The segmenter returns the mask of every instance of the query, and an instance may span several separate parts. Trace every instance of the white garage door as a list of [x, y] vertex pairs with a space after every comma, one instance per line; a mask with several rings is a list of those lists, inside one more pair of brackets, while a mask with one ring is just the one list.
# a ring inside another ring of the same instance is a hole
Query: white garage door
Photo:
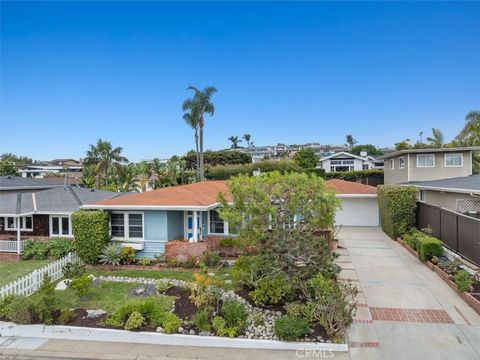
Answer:
[[379, 226], [379, 215], [377, 199], [376, 197], [374, 198], [340, 198], [343, 207], [336, 212], [336, 225], [349, 226]]

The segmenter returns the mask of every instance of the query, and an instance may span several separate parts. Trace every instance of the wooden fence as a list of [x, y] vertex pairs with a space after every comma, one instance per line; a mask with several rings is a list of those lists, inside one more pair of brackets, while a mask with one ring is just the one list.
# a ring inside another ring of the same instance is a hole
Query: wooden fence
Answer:
[[417, 227], [420, 229], [430, 227], [433, 231], [432, 235], [444, 242], [445, 246], [461, 255], [467, 259], [480, 266], [480, 219], [478, 219], [457, 213], [450, 210], [419, 201], [417, 211]]
[[59, 278], [63, 276], [62, 271], [63, 266], [69, 263], [78, 261], [79, 259], [75, 253], [69, 253], [68, 255], [39, 269], [37, 269], [30, 273], [0, 288], [0, 300], [6, 296], [11, 295], [19, 296], [18, 295], [28, 296], [32, 294], [40, 288], [43, 282], [45, 273], [49, 275], [52, 281], [58, 280]]

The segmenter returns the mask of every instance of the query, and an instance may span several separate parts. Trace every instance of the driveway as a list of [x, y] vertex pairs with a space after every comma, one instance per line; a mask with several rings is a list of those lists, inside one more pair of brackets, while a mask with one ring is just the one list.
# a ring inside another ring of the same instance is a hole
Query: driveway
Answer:
[[433, 272], [396, 242], [390, 239], [379, 227], [343, 227], [339, 233], [340, 245], [345, 249], [339, 249], [340, 256], [336, 261], [342, 268], [341, 277], [352, 280], [360, 291], [358, 297], [359, 306], [354, 323], [348, 331], [351, 359], [480, 359], [480, 316]]

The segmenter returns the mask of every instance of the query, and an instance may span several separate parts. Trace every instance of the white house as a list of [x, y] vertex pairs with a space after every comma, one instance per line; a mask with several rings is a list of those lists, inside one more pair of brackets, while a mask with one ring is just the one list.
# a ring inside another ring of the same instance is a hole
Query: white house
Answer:
[[372, 169], [383, 169], [383, 161], [380, 161], [371, 156], [369, 156], [364, 152], [361, 153], [361, 156], [352, 154], [347, 152], [342, 151], [328, 156], [324, 157], [320, 159], [317, 168], [326, 170], [324, 172], [349, 171], [356, 171]]

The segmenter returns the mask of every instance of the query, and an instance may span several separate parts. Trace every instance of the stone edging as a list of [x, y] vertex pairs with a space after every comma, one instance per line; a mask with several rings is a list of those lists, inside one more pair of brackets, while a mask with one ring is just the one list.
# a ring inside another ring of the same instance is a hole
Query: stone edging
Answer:
[[[423, 262], [428, 268], [434, 272], [462, 298], [469, 305], [480, 315], [480, 301], [474, 297], [470, 293], [464, 292], [460, 292], [457, 287], [454, 281], [452, 281], [451, 276], [442, 270], [441, 268], [429, 261]], [[413, 255], [418, 258], [417, 252], [399, 239], [397, 239], [397, 242]]]
[[186, 335], [174, 334], [167, 335], [159, 333], [147, 332], [134, 332], [123, 330], [106, 329], [55, 325], [51, 326], [41, 325], [19, 325], [8, 322], [0, 322], [0, 336], [8, 337], [28, 337], [71, 340], [82, 340], [107, 342], [133, 343], [163, 345], [209, 347], [284, 350], [310, 350], [338, 352], [348, 352], [348, 344], [288, 342], [284, 341], [235, 338], [227, 338], [212, 336]]

